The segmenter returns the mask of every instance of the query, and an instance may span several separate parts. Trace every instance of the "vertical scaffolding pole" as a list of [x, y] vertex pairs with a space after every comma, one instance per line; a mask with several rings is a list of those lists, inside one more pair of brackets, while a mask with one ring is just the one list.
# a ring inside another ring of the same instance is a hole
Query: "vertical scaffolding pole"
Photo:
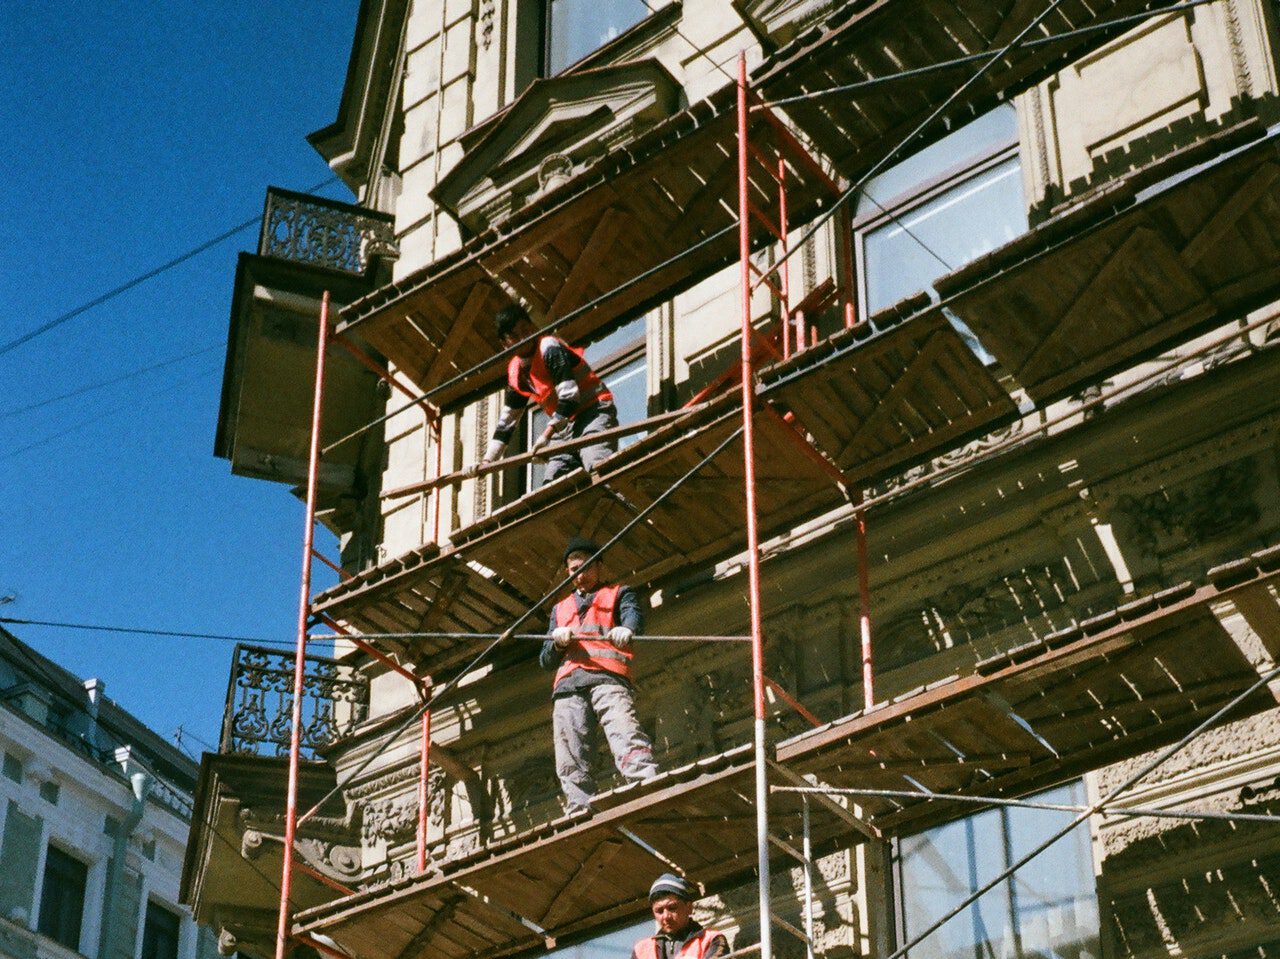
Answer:
[[328, 325], [330, 294], [326, 289], [323, 294], [318, 326], [318, 338], [311, 439], [309, 455], [305, 519], [291, 717], [291, 733], [286, 802], [286, 814], [280, 901], [278, 919], [275, 959], [285, 959], [289, 935], [291, 885], [297, 817], [297, 802], [302, 724], [302, 708], [308, 623], [310, 608], [312, 562], [318, 479], [321, 417], [326, 354], [329, 336]]
[[744, 469], [748, 558], [749, 604], [752, 644], [752, 675], [754, 714], [754, 750], [756, 815], [759, 888], [760, 952], [762, 959], [772, 959], [770, 903], [770, 877], [767, 798], [768, 792], [765, 741], [764, 663], [760, 605], [759, 551], [755, 489], [753, 415], [754, 399], [754, 377], [750, 346], [752, 333], [751, 300], [748, 154], [748, 113], [745, 52], [739, 54], [737, 100], [738, 114], [739, 228], [741, 297], [741, 351]]

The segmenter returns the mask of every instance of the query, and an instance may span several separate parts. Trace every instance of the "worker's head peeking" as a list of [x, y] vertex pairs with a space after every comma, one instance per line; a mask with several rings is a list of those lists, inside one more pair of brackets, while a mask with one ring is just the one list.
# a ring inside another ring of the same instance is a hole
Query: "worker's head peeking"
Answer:
[[687, 928], [692, 917], [693, 903], [697, 896], [697, 889], [689, 881], [670, 873], [665, 873], [652, 884], [649, 894], [652, 913], [660, 931], [669, 935], [679, 934]]
[[601, 576], [601, 564], [599, 559], [591, 560], [601, 548], [595, 543], [582, 537], [574, 537], [568, 542], [564, 555], [564, 562], [567, 573], [573, 577], [573, 586], [584, 593], [592, 592], [599, 584]]
[[510, 304], [497, 311], [494, 319], [496, 335], [503, 349], [510, 349], [523, 341], [528, 340], [516, 353], [522, 357], [532, 356], [538, 342], [532, 338], [537, 331], [527, 311], [519, 304]]

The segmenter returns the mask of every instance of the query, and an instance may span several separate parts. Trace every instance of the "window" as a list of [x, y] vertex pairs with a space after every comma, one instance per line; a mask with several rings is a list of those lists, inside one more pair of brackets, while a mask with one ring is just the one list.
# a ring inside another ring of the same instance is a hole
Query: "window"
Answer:
[[649, 13], [645, 0], [546, 0], [545, 44], [544, 57], [545, 75], [554, 76], [638, 23]]
[[654, 934], [654, 924], [652, 920], [645, 920], [637, 924], [600, 936], [579, 944], [562, 947], [549, 953], [546, 959], [627, 959], [634, 945], [640, 939]]
[[871, 315], [929, 287], [933, 281], [1020, 235], [1028, 228], [1016, 144], [1016, 116], [1011, 105], [989, 112], [871, 180], [859, 201], [856, 218], [864, 315]]
[[47, 851], [37, 928], [39, 932], [73, 950], [79, 950], [87, 872], [85, 864], [50, 844]]
[[[1016, 872], [911, 950], [910, 959], [1095, 959], [1099, 953], [1099, 926], [1089, 828], [1084, 823]], [[898, 862], [904, 942], [1011, 865], [1075, 817], [1071, 812], [1009, 807], [990, 810], [900, 841]], [[1079, 806], [1085, 803], [1084, 784], [1075, 782], [1044, 793], [1039, 798], [1048, 803]]]
[[180, 916], [175, 912], [156, 903], [148, 901], [144, 926], [141, 959], [177, 959], [179, 948]]

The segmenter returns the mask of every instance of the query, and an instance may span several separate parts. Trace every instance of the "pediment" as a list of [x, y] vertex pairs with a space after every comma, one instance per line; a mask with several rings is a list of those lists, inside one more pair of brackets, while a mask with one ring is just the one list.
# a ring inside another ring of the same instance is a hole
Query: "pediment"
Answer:
[[580, 71], [569, 75], [537, 80], [506, 110], [463, 135], [464, 156], [432, 191], [432, 196], [470, 230], [478, 233], [576, 174], [618, 142], [625, 141], [677, 111], [680, 97], [680, 85], [657, 61], [652, 59]]

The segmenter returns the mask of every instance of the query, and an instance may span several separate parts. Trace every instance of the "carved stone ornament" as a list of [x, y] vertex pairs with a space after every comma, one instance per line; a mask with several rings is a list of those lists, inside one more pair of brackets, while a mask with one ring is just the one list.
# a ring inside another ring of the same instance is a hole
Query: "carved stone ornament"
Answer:
[[573, 172], [573, 161], [563, 154], [553, 153], [544, 158], [538, 166], [537, 175], [540, 193], [549, 191], [570, 178]]

